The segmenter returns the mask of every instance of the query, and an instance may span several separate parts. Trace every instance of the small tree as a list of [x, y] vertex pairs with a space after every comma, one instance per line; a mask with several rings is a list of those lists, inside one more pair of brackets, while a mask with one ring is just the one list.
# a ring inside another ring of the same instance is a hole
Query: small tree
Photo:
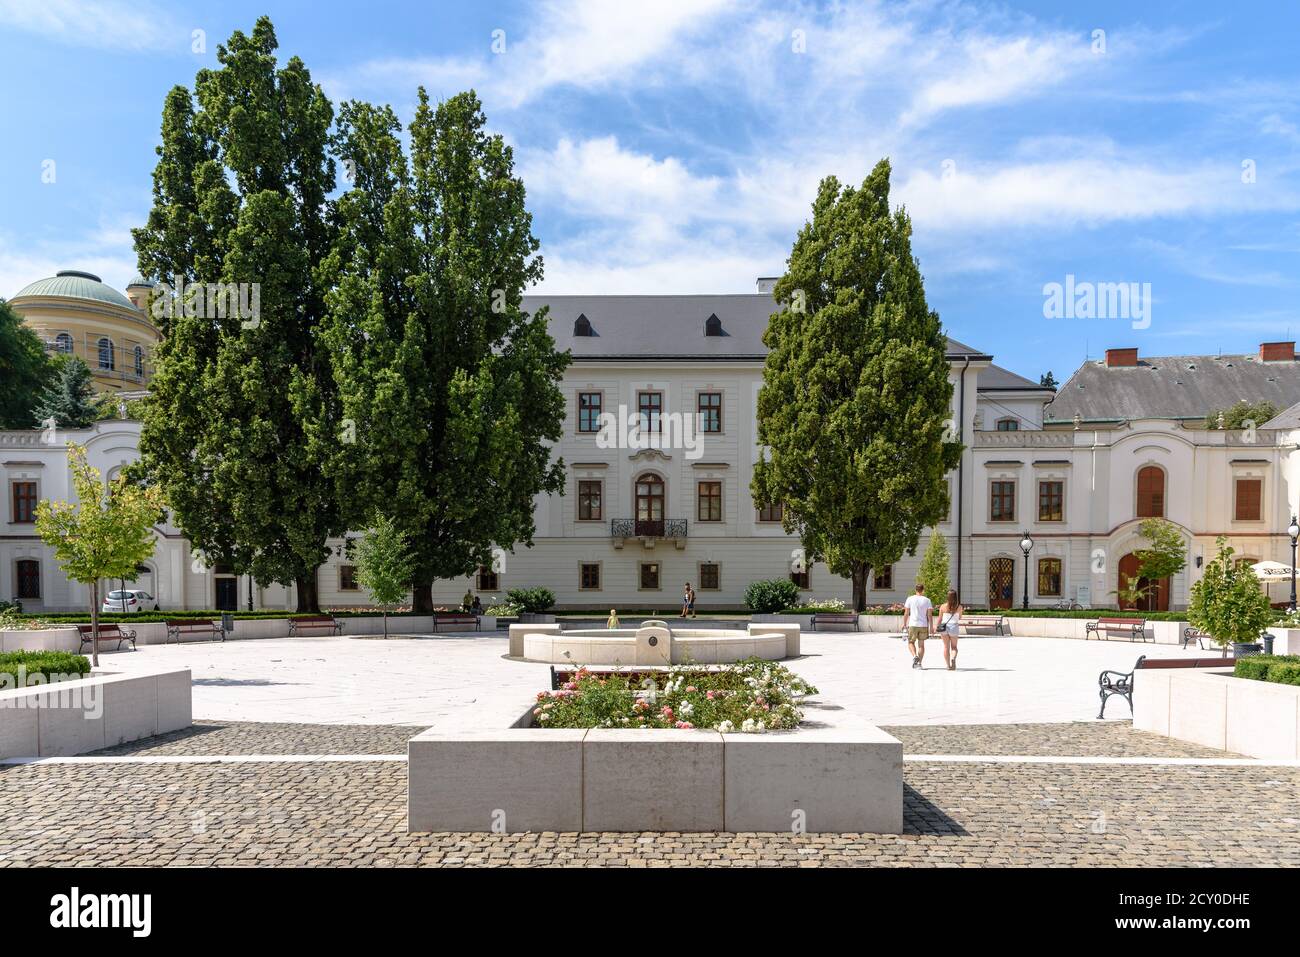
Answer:
[[926, 593], [936, 604], [946, 600], [950, 585], [949, 573], [950, 565], [950, 557], [946, 540], [935, 528], [932, 533], [918, 571], [918, 581], [924, 585]]
[[1142, 585], [1140, 576], [1120, 573], [1120, 586], [1113, 592], [1119, 599], [1121, 608], [1127, 605], [1137, 609], [1139, 603], [1149, 594], [1149, 586]]
[[1232, 558], [1234, 551], [1221, 536], [1217, 540], [1218, 554], [1206, 566], [1203, 576], [1192, 588], [1188, 616], [1192, 625], [1208, 634], [1220, 646], [1241, 642], [1254, 642], [1274, 618], [1267, 596], [1260, 590], [1258, 578], [1248, 566], [1236, 564]]
[[99, 583], [101, 579], [134, 577], [136, 568], [153, 554], [156, 543], [151, 529], [165, 506], [159, 488], [131, 485], [123, 477], [105, 487], [99, 470], [89, 465], [84, 447], [68, 444], [68, 462], [78, 503], [41, 501], [36, 511], [36, 530], [43, 542], [54, 550], [55, 556], [69, 579], [91, 586], [91, 601], [93, 664], [98, 668]]
[[1276, 416], [1279, 411], [1275, 405], [1267, 400], [1251, 403], [1243, 399], [1233, 405], [1223, 409], [1212, 410], [1207, 414], [1204, 424], [1205, 429], [1215, 429], [1236, 430], [1248, 428], [1253, 424], [1257, 428], [1262, 427], [1264, 423]]
[[388, 616], [390, 606], [398, 604], [406, 597], [413, 573], [413, 564], [407, 534], [398, 528], [390, 517], [381, 516], [370, 530], [357, 543], [355, 555], [357, 580], [368, 592], [372, 601], [383, 608], [384, 638], [388, 639]]
[[1182, 536], [1174, 524], [1162, 518], [1148, 518], [1139, 525], [1140, 534], [1150, 543], [1149, 547], [1135, 552], [1138, 562], [1138, 575], [1151, 583], [1149, 587], [1156, 598], [1156, 606], [1159, 606], [1159, 582], [1180, 572], [1185, 568], [1187, 548]]
[[38, 426], [44, 426], [52, 419], [56, 426], [64, 428], [89, 428], [100, 416], [100, 404], [94, 397], [91, 370], [79, 357], [64, 358], [53, 379], [41, 395], [35, 411]]

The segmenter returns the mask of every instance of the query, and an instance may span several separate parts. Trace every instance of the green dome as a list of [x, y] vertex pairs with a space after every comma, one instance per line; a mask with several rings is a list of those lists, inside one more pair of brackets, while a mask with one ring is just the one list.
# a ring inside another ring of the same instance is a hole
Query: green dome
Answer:
[[125, 295], [102, 282], [99, 277], [89, 273], [73, 270], [62, 270], [54, 276], [31, 283], [11, 298], [15, 300], [25, 297], [62, 297], [89, 300], [135, 310], [134, 306]]

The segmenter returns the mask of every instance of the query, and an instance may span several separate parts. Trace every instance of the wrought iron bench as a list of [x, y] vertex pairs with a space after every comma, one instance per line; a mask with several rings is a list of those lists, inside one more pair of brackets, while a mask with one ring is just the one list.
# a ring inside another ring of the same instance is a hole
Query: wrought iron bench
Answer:
[[341, 635], [342, 627], [342, 622], [331, 615], [313, 615], [309, 616], [296, 616], [289, 619], [289, 636], [294, 638], [301, 629], [326, 629], [335, 635]]
[[224, 642], [226, 637], [225, 631], [218, 622], [206, 619], [178, 619], [166, 621], [167, 635], [167, 642], [174, 638], [178, 644], [184, 635], [206, 635], [214, 639], [219, 639]]
[[1098, 719], [1104, 718], [1104, 710], [1109, 697], [1113, 695], [1120, 695], [1128, 701], [1131, 714], [1133, 706], [1132, 697], [1135, 672], [1139, 670], [1209, 667], [1221, 668], [1235, 664], [1235, 658], [1149, 659], [1144, 655], [1138, 658], [1133, 671], [1124, 673], [1113, 670], [1105, 670], [1100, 673], [1098, 681], [1101, 704]]
[[1108, 640], [1111, 635], [1127, 636], [1130, 641], [1143, 640], [1155, 641], [1153, 637], [1148, 639], [1145, 628], [1146, 624], [1145, 620], [1141, 619], [1110, 617], [1103, 617], [1087, 623], [1085, 637], [1086, 639], [1095, 634], [1100, 638], [1103, 634]]
[[993, 630], [999, 635], [1005, 635], [1005, 617], [1001, 615], [971, 615], [963, 614], [959, 620], [959, 625], [969, 633], [969, 628], [985, 628]]
[[92, 642], [96, 644], [112, 641], [118, 642], [116, 650], [120, 650], [123, 642], [129, 642], [132, 649], [135, 650], [136, 644], [136, 632], [128, 628], [123, 628], [117, 623], [101, 623], [98, 629], [99, 633], [97, 641], [92, 633], [92, 625], [86, 624], [77, 625], [81, 644], [79, 650], [87, 644]]
[[818, 612], [812, 616], [811, 622], [813, 630], [818, 630], [819, 626], [824, 624], [848, 626], [854, 631], [858, 631], [858, 617], [856, 613], [850, 612]]
[[476, 614], [461, 612], [434, 612], [433, 617], [433, 628], [436, 633], [441, 625], [448, 624], [458, 628], [462, 627], [467, 628], [472, 625], [475, 631], [479, 631], [479, 618]]

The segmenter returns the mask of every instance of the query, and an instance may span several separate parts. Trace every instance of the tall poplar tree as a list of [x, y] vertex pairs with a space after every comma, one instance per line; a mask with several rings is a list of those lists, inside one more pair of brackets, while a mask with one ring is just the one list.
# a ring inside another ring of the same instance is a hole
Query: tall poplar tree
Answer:
[[890, 163], [882, 159], [859, 188], [843, 187], [834, 176], [822, 180], [810, 219], [798, 233], [785, 273], [774, 289], [781, 308], [772, 315], [763, 339], [769, 350], [758, 400], [758, 438], [765, 448], [750, 488], [758, 505], [783, 504], [785, 530], [799, 534], [809, 559], [825, 561], [832, 572], [852, 578], [855, 610], [865, 609], [868, 573], [915, 552], [921, 531], [941, 521], [948, 506], [947, 472], [956, 466], [962, 446], [951, 439], [951, 386], [945, 339], [938, 316], [926, 303], [921, 272], [910, 248], [911, 222], [904, 210], [889, 208]]
[[411, 541], [414, 608], [429, 610], [434, 579], [461, 577], [492, 561], [492, 549], [532, 544], [534, 497], [563, 489], [563, 463], [551, 460], [550, 445], [560, 438], [565, 405], [558, 384], [569, 357], [557, 351], [542, 310], [530, 315], [520, 308], [524, 290], [542, 278], [542, 263], [510, 147], [485, 131], [485, 118], [474, 92], [461, 93], [433, 107], [422, 88], [410, 133], [409, 160], [399, 141], [400, 125], [392, 110], [354, 102], [341, 106], [336, 150], [354, 182], [338, 203], [340, 238], [321, 271], [331, 289], [323, 337], [330, 350], [339, 399], [337, 418], [324, 417], [312, 433], [354, 525], [388, 515]]
[[[327, 556], [326, 538], [344, 531], [330, 481], [310, 450], [306, 423], [322, 421], [333, 401], [328, 355], [317, 345], [325, 298], [314, 272], [332, 246], [333, 229], [327, 196], [336, 184], [328, 144], [334, 109], [297, 56], [279, 67], [275, 53], [278, 46], [271, 20], [262, 16], [249, 36], [237, 30], [216, 52], [220, 68], [198, 72], [193, 97], [185, 87], [174, 87], [165, 100], [152, 207], [145, 227], [133, 231], [141, 271], [179, 292], [181, 283], [190, 288], [175, 304], [155, 298], [152, 312], [162, 334], [141, 441], [143, 470], [164, 489], [178, 525], [209, 562], [225, 562], [265, 583], [296, 584], [299, 611], [317, 610], [316, 570]], [[218, 283], [258, 288], [256, 315], [215, 307], [212, 296], [193, 296], [191, 288]]]

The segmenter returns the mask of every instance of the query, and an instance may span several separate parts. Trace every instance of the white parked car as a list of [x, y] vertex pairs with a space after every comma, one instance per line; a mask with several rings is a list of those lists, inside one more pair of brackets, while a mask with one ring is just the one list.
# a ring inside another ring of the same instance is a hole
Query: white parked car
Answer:
[[140, 590], [113, 590], [108, 593], [102, 602], [101, 613], [134, 613], [154, 610], [155, 598], [147, 592]]

